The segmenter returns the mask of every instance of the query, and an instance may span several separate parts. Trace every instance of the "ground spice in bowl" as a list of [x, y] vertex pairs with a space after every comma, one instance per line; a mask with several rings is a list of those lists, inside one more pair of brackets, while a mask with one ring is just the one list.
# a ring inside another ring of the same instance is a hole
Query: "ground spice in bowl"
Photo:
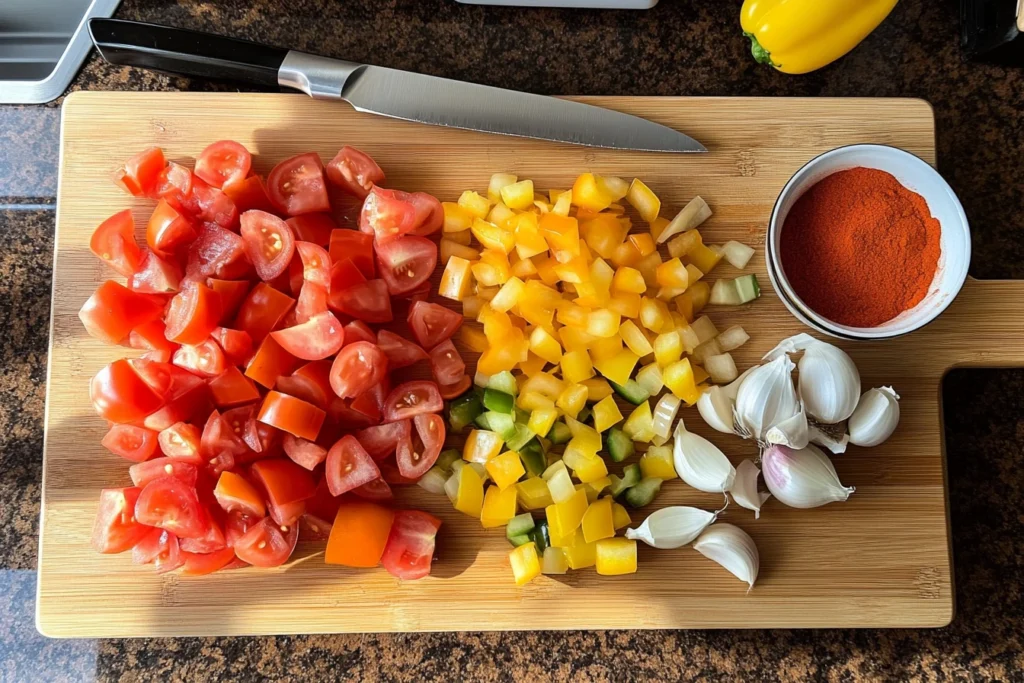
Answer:
[[793, 290], [813, 311], [837, 323], [855, 327], [873, 327], [883, 324], [919, 303], [926, 295], [936, 274], [940, 252], [940, 224], [931, 214], [924, 198], [906, 188], [891, 174], [881, 170], [858, 167], [833, 173], [814, 185], [794, 203], [784, 222], [780, 237], [781, 266]]

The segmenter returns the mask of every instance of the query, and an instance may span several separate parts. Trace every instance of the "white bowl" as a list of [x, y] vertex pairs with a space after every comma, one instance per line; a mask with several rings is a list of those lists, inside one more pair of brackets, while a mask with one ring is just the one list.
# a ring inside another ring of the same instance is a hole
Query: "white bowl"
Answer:
[[[838, 148], [814, 158], [797, 171], [784, 187], [772, 211], [766, 242], [766, 259], [770, 280], [786, 307], [805, 324], [832, 336], [850, 339], [883, 339], [906, 334], [922, 327], [934, 319], [949, 306], [965, 282], [970, 261], [971, 241], [969, 225], [961, 204], [950, 187], [934, 168], [913, 154], [894, 147], [870, 144], [861, 144]], [[793, 205], [808, 189], [828, 175], [854, 167], [863, 167], [885, 171], [891, 174], [905, 187], [923, 197], [932, 215], [940, 224], [940, 255], [936, 274], [927, 294], [916, 306], [893, 319], [876, 327], [853, 327], [834, 322], [815, 312], [794, 292], [785, 275], [780, 256], [780, 236], [786, 218]]]

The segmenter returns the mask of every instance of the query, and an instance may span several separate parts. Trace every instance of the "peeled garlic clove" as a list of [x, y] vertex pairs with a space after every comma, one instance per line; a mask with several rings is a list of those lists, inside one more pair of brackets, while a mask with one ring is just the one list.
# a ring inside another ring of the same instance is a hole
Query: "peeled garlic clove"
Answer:
[[801, 408], [799, 412], [769, 429], [765, 435], [765, 442], [769, 444], [778, 444], [787, 446], [791, 448], [798, 449], [805, 447], [809, 442], [809, 431], [805, 411]]
[[770, 362], [754, 368], [738, 388], [735, 409], [735, 432], [741, 436], [763, 442], [769, 429], [801, 412], [801, 407], [791, 376], [792, 370], [797, 366], [784, 354]]
[[809, 425], [809, 442], [816, 445], [826, 448], [834, 454], [840, 454], [845, 452], [850, 439], [849, 435], [845, 431], [839, 436], [833, 435], [816, 425]]
[[674, 451], [673, 455], [675, 470], [682, 480], [694, 488], [705, 492], [716, 493], [724, 492], [730, 488], [734, 480], [736, 472], [728, 459], [714, 444], [700, 436], [687, 431], [683, 419], [679, 419], [674, 434]]
[[776, 358], [783, 354], [803, 351], [803, 355], [797, 365], [799, 372], [799, 393], [808, 414], [819, 421], [828, 424], [834, 424], [849, 418], [857, 406], [861, 388], [860, 376], [857, 368], [850, 356], [836, 346], [816, 339], [805, 333], [782, 340], [765, 358]]
[[753, 539], [742, 529], [727, 523], [718, 523], [705, 530], [692, 547], [706, 557], [718, 563], [739, 579], [747, 583], [751, 589], [756, 581], [759, 569], [759, 555]]
[[759, 518], [760, 508], [772, 494], [764, 492], [758, 492], [757, 485], [760, 470], [751, 460], [746, 459], [736, 469], [735, 481], [729, 491], [734, 501], [742, 507], [755, 512], [755, 519]]
[[737, 377], [737, 379], [727, 385], [721, 387], [727, 397], [734, 403], [737, 397], [740, 386], [744, 381], [757, 366], [749, 368]]
[[849, 420], [849, 442], [862, 447], [872, 447], [881, 444], [891, 436], [899, 422], [900, 412], [898, 401], [900, 397], [891, 387], [872, 388], [864, 393]]
[[734, 425], [733, 402], [721, 386], [713, 386], [703, 393], [697, 403], [698, 411], [706, 423], [714, 429], [723, 433], [732, 434]]
[[701, 534], [716, 519], [717, 514], [697, 508], [685, 506], [673, 506], [658, 510], [647, 517], [637, 529], [626, 529], [625, 536], [629, 539], [640, 540], [653, 547], [661, 549], [673, 549], [689, 544]]
[[799, 451], [775, 444], [763, 452], [761, 458], [764, 479], [768, 489], [783, 504], [796, 508], [813, 508], [833, 502], [846, 501], [855, 488], [843, 486], [830, 460], [816, 446], [809, 445]]

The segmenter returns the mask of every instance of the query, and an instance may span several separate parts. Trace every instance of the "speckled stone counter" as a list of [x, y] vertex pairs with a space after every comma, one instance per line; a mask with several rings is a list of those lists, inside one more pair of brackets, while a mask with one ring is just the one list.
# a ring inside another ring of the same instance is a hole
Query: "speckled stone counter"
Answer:
[[[0, 681], [395, 680], [854, 680], [1024, 680], [1024, 370], [954, 371], [943, 385], [957, 611], [952, 626], [939, 630], [691, 631], [366, 635], [111, 641], [50, 641], [36, 634], [33, 617], [59, 116], [59, 102], [41, 107], [0, 107], [0, 300], [0, 595]], [[738, 1], [664, 0], [651, 12], [504, 9], [461, 5], [452, 0], [215, 0], [125, 0], [116, 16], [218, 32], [337, 57], [549, 94], [921, 97], [932, 103], [936, 113], [939, 168], [961, 197], [974, 229], [973, 275], [980, 278], [1024, 277], [1024, 71], [963, 62], [958, 50], [955, 2], [903, 0], [881, 28], [840, 63], [805, 77], [784, 76], [753, 64], [737, 24]], [[233, 90], [236, 86], [188, 80], [107, 65], [91, 56], [72, 89]]]

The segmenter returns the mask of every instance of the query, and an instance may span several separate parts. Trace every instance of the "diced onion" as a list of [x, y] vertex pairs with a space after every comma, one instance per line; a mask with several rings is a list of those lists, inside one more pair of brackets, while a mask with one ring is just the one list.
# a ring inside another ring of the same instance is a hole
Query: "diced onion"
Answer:
[[456, 469], [450, 478], [449, 476], [444, 485], [444, 490], [450, 501], [454, 504], [457, 498], [459, 482], [459, 473]]
[[679, 330], [679, 333], [687, 353], [691, 353], [696, 347], [700, 345], [701, 341], [692, 325], [689, 325]]
[[661, 244], [677, 234], [691, 230], [699, 226], [712, 215], [711, 209], [701, 197], [697, 196], [687, 204], [658, 236], [656, 241]]
[[448, 477], [445, 475], [444, 471], [437, 467], [433, 467], [416, 483], [421, 487], [433, 494], [439, 494], [446, 491]]
[[653, 429], [656, 436], [663, 437], [666, 441], [671, 431], [672, 425], [677, 415], [681, 401], [671, 393], [667, 393], [658, 401], [653, 414]]
[[744, 269], [755, 252], [753, 248], [736, 241], [728, 241], [722, 248], [722, 252], [725, 259], [734, 267], [741, 270]]
[[562, 549], [548, 546], [544, 551], [542, 562], [542, 573], [547, 575], [558, 574], [565, 574], [568, 570], [568, 562]]
[[[692, 354], [692, 360], [697, 363], [703, 365], [709, 357], [718, 355], [723, 352], [716, 339], [711, 339], [695, 348]], [[709, 369], [705, 369], [710, 373]]]
[[733, 357], [728, 353], [725, 353], [717, 355], [713, 355], [706, 358], [704, 369], [709, 373], [711, 380], [717, 384], [723, 384], [728, 383], [736, 379], [739, 374]]
[[749, 340], [749, 336], [741, 326], [732, 326], [719, 334], [716, 340], [722, 352], [730, 352], [740, 347]]
[[655, 362], [643, 367], [637, 374], [636, 380], [640, 387], [651, 396], [658, 395], [664, 386], [660, 367]]
[[718, 336], [719, 332], [710, 319], [706, 316], [701, 316], [692, 322], [690, 326], [696, 334], [699, 343], [704, 343]]

